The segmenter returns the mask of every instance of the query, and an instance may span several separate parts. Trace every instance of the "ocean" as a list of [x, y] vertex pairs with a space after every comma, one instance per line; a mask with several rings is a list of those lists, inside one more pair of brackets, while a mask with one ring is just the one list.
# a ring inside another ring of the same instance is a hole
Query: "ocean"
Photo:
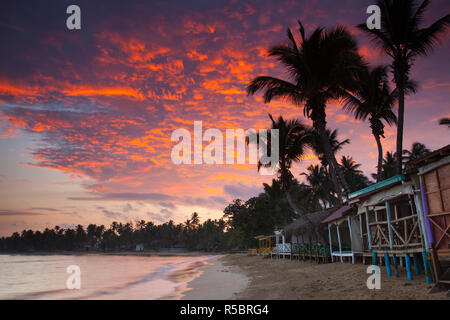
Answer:
[[[202, 274], [200, 268], [205, 265], [212, 256], [200, 256], [196, 257], [178, 256], [163, 257], [155, 256], [130, 256], [89, 254], [87, 255], [0, 255], [0, 299], [48, 299], [52, 300], [67, 299], [117, 299], [121, 300], [134, 299], [180, 299], [188, 288], [186, 284]], [[80, 288], [67, 289], [74, 286], [73, 277], [78, 277]], [[79, 270], [79, 275], [67, 272], [68, 266]]]

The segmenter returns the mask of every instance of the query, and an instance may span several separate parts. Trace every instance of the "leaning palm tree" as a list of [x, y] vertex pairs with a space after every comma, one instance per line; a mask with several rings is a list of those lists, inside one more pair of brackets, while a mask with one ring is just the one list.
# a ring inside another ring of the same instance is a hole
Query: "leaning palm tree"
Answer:
[[[312, 148], [314, 152], [317, 156], [322, 165], [325, 170], [325, 172], [332, 180], [336, 180], [337, 176], [333, 166], [329, 166], [329, 163], [325, 154], [321, 137], [315, 130], [313, 133]], [[333, 153], [335, 154], [342, 149], [345, 145], [350, 143], [350, 139], [341, 140], [343, 141], [338, 140], [338, 130], [336, 129], [332, 131], [330, 129], [326, 129], [326, 134], [330, 143]], [[341, 202], [341, 194], [337, 188], [336, 193]], [[331, 182], [335, 185], [337, 185], [337, 181]]]
[[251, 81], [247, 88], [248, 95], [252, 95], [263, 89], [265, 102], [269, 103], [272, 99], [277, 98], [290, 102], [299, 107], [303, 107], [304, 115], [312, 120], [314, 129], [320, 134], [325, 155], [330, 166], [332, 166], [339, 178], [334, 180], [337, 194], [343, 188], [348, 193], [348, 186], [338, 165], [326, 132], [326, 104], [332, 99], [338, 98], [342, 89], [352, 89], [355, 83], [355, 76], [363, 66], [362, 58], [358, 53], [358, 48], [356, 42], [345, 27], [339, 26], [329, 30], [321, 28], [316, 28], [309, 37], [305, 37], [305, 30], [299, 20], [300, 43], [295, 38], [289, 28], [287, 32], [289, 43], [272, 47], [269, 51], [269, 56], [276, 57], [287, 70], [290, 77], [289, 81], [267, 76], [260, 76]]
[[377, 182], [383, 180], [382, 170], [383, 156], [383, 150], [381, 141], [381, 137], [384, 138], [384, 121], [389, 125], [395, 124], [397, 120], [395, 114], [392, 109], [396, 101], [396, 92], [391, 90], [389, 84], [387, 77], [387, 67], [380, 66], [372, 69], [368, 69], [361, 74], [361, 78], [357, 87], [353, 93], [345, 92], [344, 97], [344, 110], [353, 113], [354, 117], [359, 120], [368, 120], [374, 137], [377, 144], [378, 152], [377, 174], [376, 178]]
[[403, 150], [404, 160], [405, 163], [416, 160], [425, 156], [431, 153], [431, 151], [423, 144], [418, 142], [414, 142], [412, 145], [411, 150]]
[[402, 169], [403, 134], [404, 120], [405, 95], [410, 72], [414, 59], [418, 56], [427, 56], [439, 41], [439, 37], [443, 34], [450, 23], [450, 15], [446, 15], [427, 27], [421, 29], [420, 25], [424, 18], [424, 15], [431, 0], [425, 0], [419, 5], [413, 0], [378, 0], [377, 3], [381, 10], [381, 29], [368, 29], [366, 24], [360, 24], [358, 27], [368, 33], [373, 39], [393, 60], [391, 65], [393, 72], [395, 85], [399, 95], [398, 103], [397, 143], [396, 148], [398, 157], [397, 160], [397, 174], [401, 173]]
[[[300, 211], [297, 207], [290, 194], [290, 190], [294, 178], [291, 172], [292, 164], [301, 160], [304, 155], [307, 148], [311, 147], [312, 136], [310, 127], [304, 124], [299, 119], [286, 120], [281, 116], [276, 120], [269, 114], [272, 124], [271, 129], [268, 130], [267, 149], [271, 150], [270, 131], [273, 130], [278, 130], [279, 142], [279, 157], [277, 167], [277, 172], [281, 186], [281, 188], [285, 193], [288, 201], [295, 214], [299, 215]], [[258, 161], [258, 171], [263, 167], [267, 168], [273, 166], [272, 162], [264, 164]], [[256, 141], [259, 143], [264, 143], [258, 134]]]
[[[326, 128], [326, 133], [330, 142], [332, 149], [335, 154], [339, 151], [346, 145], [350, 143], [350, 139], [338, 140], [338, 129], [331, 130]], [[312, 140], [313, 145], [312, 147], [322, 165], [326, 168], [328, 167], [328, 162], [324, 152], [323, 145], [321, 142], [321, 137], [315, 132], [313, 132], [313, 142]]]
[[[257, 132], [256, 136], [256, 140], [258, 144], [267, 143], [267, 150], [271, 150], [271, 130], [278, 130], [279, 144], [279, 157], [277, 167], [277, 172], [281, 187], [285, 194], [288, 202], [293, 211], [298, 216], [302, 215], [296, 203], [292, 198], [291, 193], [291, 188], [294, 182], [294, 177], [291, 171], [292, 164], [301, 160], [307, 149], [311, 147], [312, 135], [312, 129], [299, 120], [298, 119], [286, 120], [281, 116], [276, 120], [269, 114], [272, 124], [271, 128], [268, 130], [267, 141], [261, 141], [261, 137]], [[271, 163], [262, 163], [259, 161], [257, 167], [258, 171], [263, 167], [268, 168], [274, 165]], [[314, 230], [314, 225], [307, 216], [303, 215], [310, 227]], [[246, 141], [250, 142], [251, 138]]]
[[450, 118], [442, 118], [441, 120], [440, 118], [439, 124], [442, 125], [448, 125], [449, 129], [450, 127]]

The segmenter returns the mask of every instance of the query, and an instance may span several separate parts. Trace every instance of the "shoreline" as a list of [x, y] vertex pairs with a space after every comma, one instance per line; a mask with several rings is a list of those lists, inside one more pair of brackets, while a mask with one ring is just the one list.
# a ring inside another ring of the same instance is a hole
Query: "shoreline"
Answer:
[[125, 256], [162, 257], [183, 256], [187, 257], [208, 256], [224, 255], [233, 253], [215, 252], [189, 251], [172, 251], [169, 250], [165, 251], [119, 251], [115, 252], [93, 251], [62, 251], [58, 252], [52, 251], [28, 252], [0, 252], [0, 255], [9, 255], [40, 256], [63, 255], [71, 256], [72, 255], [76, 256], [91, 255], [102, 255]]
[[224, 265], [223, 260], [228, 255], [215, 255], [203, 261], [189, 264], [188, 266], [172, 272], [166, 277], [169, 281], [183, 283], [176, 287], [175, 291], [172, 295], [160, 298], [160, 300], [169, 300], [173, 299], [182, 300], [234, 300], [238, 294], [244, 290], [249, 285], [249, 278], [242, 273], [233, 271], [231, 267]]

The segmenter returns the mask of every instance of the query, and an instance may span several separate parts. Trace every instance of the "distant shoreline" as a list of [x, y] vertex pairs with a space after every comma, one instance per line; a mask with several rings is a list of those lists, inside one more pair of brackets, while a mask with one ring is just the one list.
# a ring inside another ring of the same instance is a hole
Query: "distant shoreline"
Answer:
[[158, 257], [167, 256], [184, 256], [189, 257], [211, 255], [215, 255], [234, 254], [229, 252], [214, 252], [192, 251], [179, 251], [163, 250], [161, 251], [113, 251], [109, 252], [101, 251], [47, 251], [25, 252], [0, 252], [0, 255], [25, 255], [30, 256], [35, 255], [39, 256], [40, 255], [44, 256], [51, 255], [104, 255], [127, 256], [160, 256]]

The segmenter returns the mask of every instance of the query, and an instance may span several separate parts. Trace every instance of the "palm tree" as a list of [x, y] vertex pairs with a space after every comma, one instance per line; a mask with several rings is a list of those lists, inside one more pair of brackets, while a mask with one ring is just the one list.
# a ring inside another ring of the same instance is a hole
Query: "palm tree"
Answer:
[[[312, 129], [299, 120], [297, 119], [286, 120], [281, 116], [276, 120], [269, 114], [272, 124], [271, 129], [268, 130], [267, 138], [267, 149], [271, 151], [271, 143], [270, 139], [271, 135], [271, 130], [278, 130], [279, 142], [279, 158], [277, 167], [277, 171], [282, 190], [284, 191], [288, 202], [295, 215], [300, 216], [301, 212], [294, 201], [291, 196], [291, 188], [294, 181], [295, 180], [291, 171], [292, 164], [301, 160], [302, 157], [305, 153], [306, 149], [312, 145]], [[264, 164], [258, 161], [258, 172], [263, 167], [272, 167], [271, 163]], [[314, 225], [309, 218], [303, 215], [312, 229], [314, 229]], [[259, 143], [264, 143], [260, 138], [258, 133], [256, 141]], [[321, 240], [326, 243], [325, 239]]]
[[194, 212], [191, 217], [191, 224], [194, 228], [198, 226], [200, 222], [200, 220], [199, 216], [197, 212]]
[[333, 192], [330, 187], [331, 183], [329, 176], [325, 167], [318, 165], [309, 165], [305, 173], [304, 172], [299, 175], [305, 176], [306, 181], [310, 189], [310, 201], [314, 203], [318, 201], [323, 203], [325, 207], [329, 207], [333, 206], [336, 202], [337, 198], [333, 194]]
[[[318, 157], [321, 163], [325, 170], [325, 172], [332, 180], [333, 185], [338, 185], [336, 173], [333, 166], [329, 166], [329, 162], [327, 160], [323, 146], [322, 140], [320, 135], [315, 131], [313, 133], [312, 148]], [[338, 130], [336, 129], [332, 131], [330, 129], [326, 129], [326, 134], [330, 143], [332, 151], [335, 154], [343, 148], [343, 146], [350, 143], [350, 139], [344, 139], [346, 140], [339, 141], [337, 137], [338, 135]], [[342, 202], [342, 196], [337, 187], [336, 189], [336, 193], [340, 202]]]
[[397, 169], [396, 171], [397, 156], [396, 152], [395, 154], [391, 152], [387, 152], [385, 157], [383, 160], [383, 166], [382, 164], [383, 170], [383, 175], [384, 179], [387, 179], [396, 175]]
[[360, 24], [358, 27], [369, 34], [372, 38], [392, 59], [391, 67], [393, 71], [394, 79], [398, 93], [398, 103], [397, 144], [396, 148], [398, 156], [397, 161], [397, 173], [400, 174], [402, 170], [403, 132], [404, 120], [405, 97], [410, 71], [414, 61], [417, 56], [427, 56], [439, 41], [439, 36], [443, 34], [450, 23], [450, 15], [446, 15], [429, 26], [424, 28], [419, 28], [430, 1], [431, 0], [425, 0], [419, 5], [413, 0], [378, 0], [377, 3], [381, 10], [381, 29], [368, 29], [366, 24]]
[[[296, 215], [300, 215], [300, 211], [297, 207], [290, 194], [290, 190], [294, 178], [291, 172], [291, 167], [294, 162], [298, 162], [305, 153], [306, 148], [311, 146], [312, 136], [310, 128], [297, 119], [286, 120], [281, 116], [276, 120], [269, 114], [272, 124], [271, 129], [268, 130], [267, 150], [271, 150], [270, 145], [271, 130], [278, 130], [279, 142], [279, 159], [277, 168], [281, 189], [284, 190], [287, 199], [292, 209]], [[258, 161], [258, 172], [263, 167], [269, 167], [273, 165], [271, 163], [263, 164]], [[258, 133], [256, 141], [259, 143], [263, 143], [260, 138]]]
[[377, 182], [383, 180], [382, 172], [383, 152], [381, 141], [381, 137], [384, 138], [384, 121], [389, 125], [395, 124], [397, 120], [395, 115], [392, 109], [396, 101], [396, 92], [391, 90], [389, 84], [387, 77], [387, 67], [380, 66], [372, 69], [367, 69], [361, 74], [361, 78], [357, 87], [353, 93], [345, 92], [344, 97], [344, 110], [353, 113], [354, 117], [359, 120], [369, 120], [371, 130], [377, 144], [378, 152], [377, 174], [376, 178]]
[[411, 150], [403, 150], [403, 155], [405, 155], [404, 160], [405, 163], [416, 160], [431, 153], [431, 151], [423, 144], [418, 142], [414, 142], [412, 145]]
[[370, 184], [368, 179], [359, 168], [361, 167], [361, 164], [356, 163], [356, 162], [352, 157], [348, 156], [343, 156], [341, 159], [341, 165], [343, 169], [345, 177], [349, 183], [351, 192], [353, 192], [362, 189], [366, 187]]
[[450, 118], [441, 118], [439, 124], [442, 125], [448, 125], [449, 129], [450, 127]]
[[269, 56], [276, 57], [287, 70], [290, 76], [290, 81], [268, 76], [260, 76], [251, 81], [247, 88], [248, 95], [252, 95], [263, 89], [265, 102], [269, 103], [272, 99], [277, 98], [290, 102], [299, 107], [303, 107], [304, 115], [312, 120], [314, 128], [321, 137], [324, 151], [328, 162], [333, 168], [341, 181], [334, 180], [337, 194], [342, 190], [341, 185], [347, 193], [348, 186], [338, 165], [326, 132], [326, 106], [328, 101], [339, 97], [342, 89], [352, 89], [355, 83], [355, 76], [363, 66], [362, 59], [357, 50], [357, 44], [345, 27], [339, 26], [329, 30], [321, 28], [316, 28], [309, 37], [305, 37], [305, 31], [302, 24], [298, 20], [301, 43], [296, 41], [290, 29], [287, 32], [289, 43], [272, 47], [269, 51]]

